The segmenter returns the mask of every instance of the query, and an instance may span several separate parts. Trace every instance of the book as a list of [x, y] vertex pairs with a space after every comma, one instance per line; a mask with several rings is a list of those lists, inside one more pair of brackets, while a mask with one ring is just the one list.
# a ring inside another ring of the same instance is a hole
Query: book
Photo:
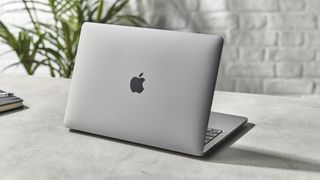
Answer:
[[[23, 107], [23, 100], [20, 98], [15, 96], [11, 93], [8, 93], [11, 95], [5, 96], [0, 96], [0, 112], [2, 112]], [[7, 93], [4, 91], [0, 90], [0, 94]]]

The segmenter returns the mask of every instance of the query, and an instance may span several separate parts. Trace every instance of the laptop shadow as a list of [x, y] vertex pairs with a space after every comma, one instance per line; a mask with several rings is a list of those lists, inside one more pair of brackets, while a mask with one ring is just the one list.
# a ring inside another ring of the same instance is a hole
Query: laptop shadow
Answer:
[[29, 109], [29, 107], [24, 105], [23, 106], [18, 108], [6, 111], [0, 113], [0, 117], [8, 115], [22, 111]]
[[307, 171], [320, 172], [320, 162], [316, 162], [310, 159], [308, 160], [304, 160], [285, 154], [281, 154], [279, 153], [255, 149], [251, 150], [247, 148], [246, 149], [230, 146], [235, 142], [253, 128], [256, 124], [247, 123], [225, 141], [219, 145], [205, 156], [204, 157], [196, 158], [195, 159], [208, 162], [217, 163], [237, 165], [247, 166], [262, 167], [274, 168], [279, 169], [298, 170]]
[[230, 146], [251, 130], [256, 124], [251, 123], [247, 123], [239, 129], [230, 136], [224, 141], [218, 145], [209, 152], [203, 157], [198, 157], [167, 150], [157, 148], [140, 144], [130, 142], [109, 137], [102, 136], [76, 130], [70, 129], [70, 132], [85, 135], [129, 145], [148, 149], [160, 152], [168, 153], [172, 155], [180, 156], [190, 158], [201, 161], [216, 163], [238, 165], [246, 166], [263, 167], [282, 169], [297, 170], [320, 172], [320, 163], [316, 163], [311, 161], [300, 160], [285, 154], [279, 154], [268, 152], [260, 152], [252, 150], [244, 149], [234, 147]]

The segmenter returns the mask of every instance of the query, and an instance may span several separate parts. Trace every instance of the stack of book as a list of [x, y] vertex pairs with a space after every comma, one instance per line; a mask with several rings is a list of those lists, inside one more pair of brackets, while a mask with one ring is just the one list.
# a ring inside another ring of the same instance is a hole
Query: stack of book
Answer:
[[11, 93], [8, 93], [4, 91], [0, 90], [0, 112], [2, 112], [6, 111], [23, 107], [23, 100], [20, 98], [13, 95], [15, 94]]

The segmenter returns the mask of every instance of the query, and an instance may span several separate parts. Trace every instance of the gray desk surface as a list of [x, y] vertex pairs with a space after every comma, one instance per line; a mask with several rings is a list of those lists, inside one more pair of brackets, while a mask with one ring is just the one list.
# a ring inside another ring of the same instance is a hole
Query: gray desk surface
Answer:
[[0, 89], [14, 92], [25, 100], [25, 105], [30, 108], [22, 110], [0, 114], [0, 179], [241, 179], [245, 180], [276, 179], [320, 179], [320, 101], [295, 98], [222, 92], [217, 92], [214, 101], [213, 110], [220, 112], [247, 116], [254, 127], [247, 126], [232, 137], [228, 142], [221, 145], [217, 150], [202, 158], [198, 158], [132, 144], [106, 138], [71, 132], [63, 126], [63, 120], [70, 80], [20, 76], [0, 75]]

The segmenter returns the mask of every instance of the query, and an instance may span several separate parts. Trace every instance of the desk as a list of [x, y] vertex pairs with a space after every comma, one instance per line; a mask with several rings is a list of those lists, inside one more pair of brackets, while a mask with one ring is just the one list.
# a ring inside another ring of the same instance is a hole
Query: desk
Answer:
[[320, 101], [297, 98], [222, 92], [216, 92], [213, 107], [215, 111], [246, 116], [251, 124], [243, 128], [225, 143], [206, 157], [199, 158], [119, 141], [70, 131], [63, 126], [63, 119], [66, 106], [70, 80], [6, 75], [0, 75], [0, 89], [14, 92], [25, 100], [25, 104], [28, 108], [0, 114], [0, 179], [117, 179], [236, 179], [251, 180], [290, 179], [320, 179]]

